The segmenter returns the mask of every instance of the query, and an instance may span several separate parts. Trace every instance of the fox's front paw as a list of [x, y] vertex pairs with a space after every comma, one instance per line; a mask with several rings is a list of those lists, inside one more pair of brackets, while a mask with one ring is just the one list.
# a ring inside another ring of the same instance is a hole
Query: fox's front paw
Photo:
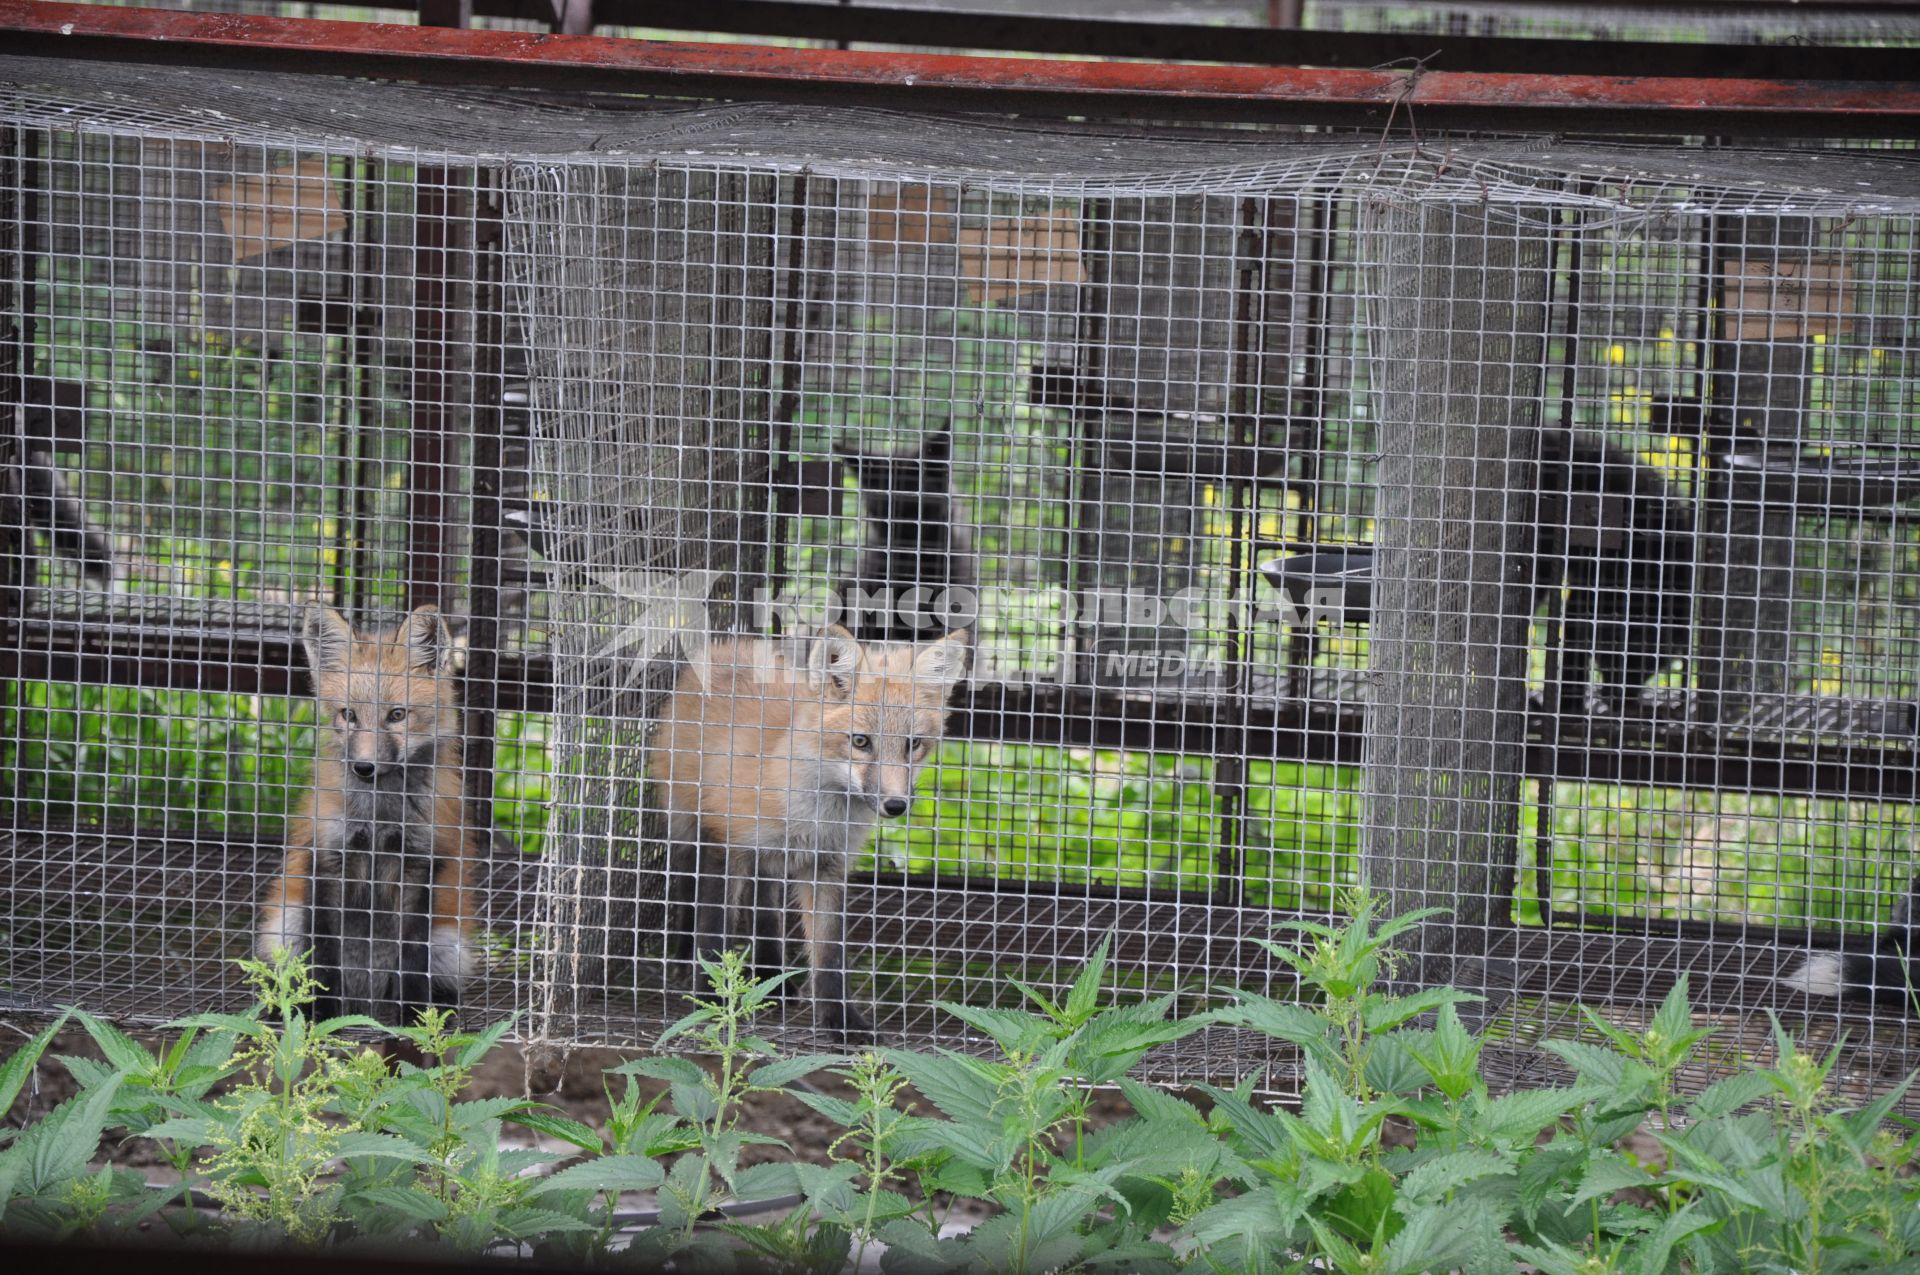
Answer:
[[819, 1009], [820, 1024], [843, 1046], [869, 1045], [875, 1042], [876, 1036], [873, 1024], [863, 1013], [845, 1002], [822, 1003]]

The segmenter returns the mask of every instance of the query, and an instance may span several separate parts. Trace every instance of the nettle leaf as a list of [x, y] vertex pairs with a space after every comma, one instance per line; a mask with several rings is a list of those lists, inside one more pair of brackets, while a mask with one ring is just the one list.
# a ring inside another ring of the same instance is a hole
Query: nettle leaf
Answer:
[[1404, 1227], [1379, 1254], [1377, 1268], [1387, 1275], [1422, 1275], [1426, 1272], [1458, 1270], [1475, 1273], [1511, 1269], [1512, 1262], [1502, 1230], [1502, 1217], [1489, 1202], [1477, 1197], [1417, 1208], [1407, 1215]]
[[1102, 1016], [1087, 1024], [1071, 1043], [1068, 1058], [1069, 1065], [1087, 1081], [1096, 1084], [1112, 1083], [1127, 1074], [1151, 1049], [1180, 1040], [1199, 1028], [1187, 1023], [1134, 1022]]
[[1590, 1154], [1584, 1147], [1572, 1142], [1556, 1142], [1524, 1156], [1517, 1167], [1516, 1198], [1523, 1219], [1530, 1227], [1544, 1205], [1551, 1199], [1563, 1200], [1566, 1189]]
[[98, 1087], [116, 1079], [123, 1074], [99, 1060], [74, 1056], [61, 1055], [57, 1059], [82, 1089], [90, 1089]]
[[1437, 1088], [1449, 1098], [1456, 1101], [1472, 1090], [1479, 1077], [1479, 1060], [1482, 1042], [1464, 1028], [1453, 1005], [1449, 1003], [1441, 1008], [1434, 1030], [1421, 1047], [1415, 1046], [1410, 1050]]
[[1710, 1085], [1695, 1098], [1688, 1109], [1693, 1119], [1699, 1121], [1731, 1115], [1741, 1108], [1771, 1093], [1773, 1089], [1772, 1082], [1763, 1071], [1744, 1071]]
[[998, 1126], [999, 1117], [995, 1110], [1004, 1069], [994, 1064], [943, 1049], [934, 1054], [890, 1049], [882, 1051], [887, 1062], [904, 1075], [919, 1093], [944, 1114], [963, 1125], [974, 1124]]
[[1691, 1203], [1668, 1217], [1655, 1231], [1639, 1240], [1631, 1269], [1636, 1275], [1662, 1275], [1668, 1269], [1670, 1255], [1676, 1246], [1692, 1236], [1724, 1225], [1724, 1219], [1715, 1218], [1696, 1204]]
[[526, 1192], [528, 1199], [535, 1198], [555, 1191], [582, 1190], [605, 1192], [652, 1191], [665, 1182], [666, 1172], [657, 1161], [644, 1156], [599, 1156], [544, 1178]]
[[[1085, 1246], [1085, 1239], [1071, 1226], [1044, 1228], [1035, 1222], [1038, 1207], [1025, 1217], [1017, 1210], [1002, 1212], [976, 1227], [968, 1236], [971, 1269], [987, 1271], [1047, 1271], [1072, 1265]], [[1080, 1198], [1078, 1202], [1086, 1206], [1081, 1213], [1092, 1210], [1092, 1201]]]
[[521, 1111], [531, 1110], [545, 1105], [523, 1098], [502, 1096], [454, 1103], [451, 1113], [453, 1127], [463, 1130], [473, 1130]]
[[408, 1141], [392, 1135], [353, 1130], [338, 1134], [333, 1144], [335, 1155], [341, 1158], [372, 1158], [402, 1160], [414, 1163], [434, 1163], [434, 1157]]
[[846, 1127], [856, 1126], [862, 1121], [861, 1109], [857, 1103], [848, 1100], [804, 1090], [794, 1090], [792, 1096], [836, 1124]]
[[1428, 1068], [1421, 1063], [1417, 1052], [1421, 1037], [1429, 1034], [1409, 1028], [1374, 1038], [1364, 1063], [1364, 1075], [1368, 1084], [1379, 1092], [1403, 1097], [1417, 1092], [1431, 1082]]
[[1214, 1117], [1225, 1121], [1230, 1131], [1241, 1141], [1247, 1159], [1283, 1160], [1293, 1152], [1294, 1134], [1282, 1118], [1283, 1113], [1258, 1111], [1242, 1095], [1205, 1084], [1195, 1086], [1214, 1100]]
[[1556, 1243], [1543, 1247], [1517, 1242], [1511, 1249], [1515, 1256], [1540, 1270], [1541, 1275], [1587, 1275], [1591, 1269], [1585, 1252]]
[[477, 1034], [459, 1046], [454, 1061], [459, 1066], [470, 1067], [478, 1063], [498, 1045], [516, 1022], [518, 1015], [514, 1014], [490, 1024]]
[[1683, 973], [1663, 1001], [1642, 1038], [1643, 1048], [1657, 1043], [1658, 1060], [1667, 1065], [1678, 1064], [1697, 1042], [1713, 1033], [1713, 1027], [1695, 1028], [1688, 994], [1689, 978]]
[[894, 1157], [901, 1158], [943, 1152], [962, 1163], [990, 1174], [997, 1174], [1010, 1165], [1021, 1141], [1006, 1132], [998, 1121], [988, 1124], [970, 1124], [910, 1117], [899, 1123], [894, 1142]]
[[1587, 1103], [1605, 1095], [1605, 1090], [1585, 1084], [1570, 1088], [1550, 1088], [1520, 1092], [1494, 1099], [1487, 1103], [1482, 1116], [1483, 1127], [1494, 1136], [1510, 1142], [1529, 1143], [1543, 1130]]
[[1300, 1191], [1290, 1183], [1274, 1181], [1243, 1195], [1218, 1202], [1200, 1213], [1186, 1227], [1187, 1233], [1204, 1245], [1217, 1245], [1243, 1238], [1277, 1246], [1290, 1245], [1306, 1212], [1305, 1200]]
[[1384, 1032], [1423, 1014], [1454, 1004], [1484, 1001], [1484, 997], [1462, 992], [1450, 987], [1428, 988], [1405, 997], [1368, 996], [1363, 1010], [1364, 1024], [1370, 1031]]
[[973, 1255], [969, 1244], [962, 1240], [941, 1240], [932, 1235], [923, 1223], [901, 1218], [879, 1228], [879, 1238], [887, 1247], [881, 1259], [881, 1269], [891, 1275], [940, 1275], [961, 1270], [969, 1265]]
[[504, 1117], [505, 1122], [548, 1136], [590, 1152], [598, 1152], [604, 1147], [600, 1134], [579, 1121], [556, 1115], [546, 1110], [526, 1110], [512, 1113]]
[[1190, 1122], [1204, 1129], [1205, 1117], [1195, 1106], [1154, 1086], [1123, 1077], [1116, 1081], [1117, 1087], [1130, 1106], [1143, 1120], [1151, 1122]]
[[1053, 1038], [1054, 1028], [1048, 1021], [1026, 1011], [983, 1007], [971, 1007], [948, 1002], [940, 1002], [940, 1008], [993, 1040], [1009, 1056], [1031, 1054], [1043, 1044]]
[[80, 1175], [96, 1153], [121, 1082], [116, 1075], [98, 1087], [83, 1091], [55, 1107], [47, 1116], [23, 1132], [4, 1156], [10, 1161], [18, 1161], [22, 1167], [15, 1189], [30, 1195], [42, 1195], [55, 1186]]
[[707, 1073], [698, 1063], [689, 1058], [673, 1056], [650, 1056], [633, 1060], [606, 1071], [608, 1075], [639, 1076], [671, 1083], [699, 1085], [708, 1081]]
[[1636, 1164], [1610, 1149], [1594, 1153], [1583, 1174], [1579, 1186], [1570, 1196], [1568, 1201], [1571, 1206], [1577, 1206], [1595, 1198], [1608, 1197], [1621, 1190], [1649, 1188], [1655, 1184], [1655, 1179]]
[[1511, 1160], [1489, 1151], [1470, 1149], [1441, 1155], [1414, 1168], [1401, 1179], [1400, 1190], [1405, 1199], [1417, 1204], [1437, 1202], [1456, 1189], [1487, 1177], [1515, 1174], [1516, 1166]]
[[1252, 1030], [1322, 1054], [1326, 1054], [1332, 1026], [1326, 1019], [1309, 1008], [1236, 989], [1227, 989], [1236, 998], [1235, 1002], [1213, 1011], [1214, 1020], [1224, 1025]]
[[410, 1224], [436, 1224], [447, 1219], [449, 1210], [446, 1204], [422, 1190], [392, 1186], [376, 1186], [353, 1192], [356, 1197], [403, 1218]]
[[257, 1039], [272, 1033], [272, 1027], [259, 1019], [245, 1015], [218, 1012], [197, 1014], [165, 1022], [161, 1027], [166, 1030], [203, 1029], [229, 1033], [242, 1038]]
[[835, 1067], [850, 1064], [853, 1060], [847, 1056], [822, 1054], [801, 1056], [772, 1062], [755, 1069], [748, 1076], [748, 1084], [755, 1089], [769, 1090], [780, 1089], [808, 1076]]
[[512, 1238], [523, 1239], [544, 1235], [571, 1233], [594, 1233], [598, 1228], [582, 1220], [556, 1211], [532, 1207], [519, 1206], [502, 1210], [496, 1218], [501, 1232]]
[[1613, 1089], [1627, 1087], [1629, 1076], [1635, 1076], [1634, 1088], [1651, 1079], [1644, 1066], [1623, 1053], [1581, 1041], [1550, 1039], [1541, 1042], [1540, 1048], [1560, 1058], [1574, 1068], [1581, 1081]]
[[1211, 1178], [1231, 1176], [1241, 1180], [1251, 1171], [1217, 1137], [1193, 1120], [1177, 1119], [1130, 1120], [1100, 1130], [1088, 1137], [1082, 1153], [1087, 1164], [1093, 1167], [1134, 1162], [1134, 1174], [1162, 1181], [1175, 1181], [1189, 1170]]
[[150, 1051], [114, 1026], [82, 1010], [76, 1010], [73, 1015], [100, 1049], [107, 1062], [121, 1074], [145, 1076], [158, 1070], [158, 1061]]
[[179, 1117], [163, 1121], [143, 1131], [139, 1136], [155, 1140], [177, 1140], [189, 1147], [203, 1147], [210, 1143], [215, 1131], [224, 1123], [214, 1118]]
[[310, 1025], [309, 1034], [315, 1040], [324, 1040], [347, 1030], [362, 1029], [379, 1032], [384, 1035], [393, 1035], [387, 1026], [371, 1016], [358, 1014], [332, 1017]]
[[1085, 1022], [1096, 1012], [1099, 994], [1103, 983], [1112, 936], [1108, 935], [1101, 940], [1069, 991], [1064, 1008], [1064, 1015], [1068, 1024], [1075, 1026]]
[[1344, 1235], [1360, 1244], [1370, 1244], [1378, 1237], [1396, 1235], [1403, 1227], [1402, 1215], [1396, 1209], [1396, 1187], [1393, 1176], [1375, 1165], [1361, 1171], [1341, 1189], [1321, 1201], [1316, 1211]]
[[495, 1170], [503, 1176], [516, 1177], [522, 1176], [529, 1170], [555, 1164], [572, 1157], [531, 1149], [510, 1148], [497, 1150], [493, 1157]]
[[69, 1010], [60, 1014], [56, 1019], [8, 1057], [4, 1064], [0, 1064], [0, 1116], [10, 1110], [49, 1045], [74, 1011]]

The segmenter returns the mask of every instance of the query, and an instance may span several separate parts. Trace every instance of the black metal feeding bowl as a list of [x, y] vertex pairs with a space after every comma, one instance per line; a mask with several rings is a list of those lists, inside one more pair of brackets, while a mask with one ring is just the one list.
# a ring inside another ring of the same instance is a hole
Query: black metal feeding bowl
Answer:
[[1340, 606], [1339, 619], [1344, 623], [1364, 623], [1370, 620], [1374, 578], [1374, 552], [1367, 548], [1321, 550], [1262, 562], [1258, 568], [1264, 577], [1303, 613], [1317, 599], [1324, 609], [1337, 597]]

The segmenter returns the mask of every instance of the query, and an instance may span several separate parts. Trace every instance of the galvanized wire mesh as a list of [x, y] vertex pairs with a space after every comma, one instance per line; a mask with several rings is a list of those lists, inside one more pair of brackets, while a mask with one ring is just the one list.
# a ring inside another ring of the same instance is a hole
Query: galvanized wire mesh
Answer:
[[[1918, 636], [1913, 275], [1920, 172], [1890, 155], [1443, 139], [1417, 145], [1233, 131], [1200, 134], [756, 106], [588, 111], [547, 100], [0, 61], [12, 365], [28, 387], [9, 454], [4, 983], [8, 996], [148, 1019], [238, 997], [229, 959], [252, 948], [290, 837], [339, 835], [341, 856], [449, 829], [472, 868], [462, 935], [482, 966], [458, 993], [477, 1014], [519, 1007], [527, 1038], [636, 1045], [677, 1012], [702, 939], [757, 940], [760, 960], [814, 971], [769, 1029], [803, 1036], [865, 1014], [883, 1039], [965, 1039], [934, 1001], [1010, 999], [1009, 976], [1056, 984], [1111, 935], [1120, 994], [1291, 986], [1254, 940], [1368, 878], [1400, 906], [1445, 905], [1398, 976], [1484, 992], [1509, 1080], [1541, 1073], [1540, 1035], [1579, 1030], [1577, 999], [1631, 1024], [1684, 972], [1734, 1052], [1763, 1048], [1762, 1009], [1816, 1034], [1853, 1030], [1852, 1084], [1907, 1057], [1900, 1006], [1805, 996], [1776, 980], [1816, 951], [1871, 952], [1912, 879]], [[379, 653], [460, 692], [462, 756], [434, 734], [433, 783], [458, 770], [465, 801], [346, 832], [301, 832], [353, 769], [318, 602], [371, 629], [432, 601], [447, 627], [403, 628]], [[965, 590], [968, 607], [854, 620], [854, 647], [816, 640], [825, 599], [871, 583]], [[1262, 1073], [1273, 1092], [1295, 1084], [1285, 1050], [1214, 1036], [1152, 1063], [1158, 1076]], [[752, 715], [811, 713], [860, 688], [905, 698], [831, 740]], [[831, 798], [846, 829], [832, 854], [797, 814]], [[970, 629], [966, 678], [929, 653], [949, 624]], [[443, 975], [453, 936], [401, 938]], [[368, 928], [375, 907], [345, 899], [329, 915]], [[437, 876], [399, 910], [452, 896]], [[747, 691], [751, 664], [794, 676]]]

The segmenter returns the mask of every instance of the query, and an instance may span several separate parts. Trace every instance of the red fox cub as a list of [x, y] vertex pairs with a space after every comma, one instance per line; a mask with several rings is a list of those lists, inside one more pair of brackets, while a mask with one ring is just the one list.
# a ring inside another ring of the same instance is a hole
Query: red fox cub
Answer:
[[695, 874], [691, 935], [696, 953], [704, 957], [751, 937], [755, 964], [763, 977], [784, 966], [789, 908], [797, 910], [807, 949], [816, 1019], [842, 1038], [870, 1034], [868, 1020], [847, 1003], [842, 915], [848, 866], [870, 838], [878, 817], [897, 818], [908, 812], [914, 775], [944, 734], [947, 699], [967, 667], [969, 648], [964, 631], [919, 645], [862, 644], [837, 625], [808, 640], [730, 639], [715, 641], [683, 671], [663, 711], [648, 767], [661, 789], [675, 861]]
[[476, 963], [471, 937], [475, 840], [464, 819], [461, 718], [455, 700], [450, 635], [436, 608], [422, 605], [389, 632], [357, 632], [336, 610], [309, 607], [303, 636], [315, 687], [322, 745], [311, 790], [289, 822], [285, 866], [261, 899], [254, 949], [264, 960], [278, 947], [311, 948], [311, 968], [326, 990], [314, 1006], [314, 1015], [367, 1014], [389, 1023], [409, 1022], [420, 1006], [452, 1004]]

